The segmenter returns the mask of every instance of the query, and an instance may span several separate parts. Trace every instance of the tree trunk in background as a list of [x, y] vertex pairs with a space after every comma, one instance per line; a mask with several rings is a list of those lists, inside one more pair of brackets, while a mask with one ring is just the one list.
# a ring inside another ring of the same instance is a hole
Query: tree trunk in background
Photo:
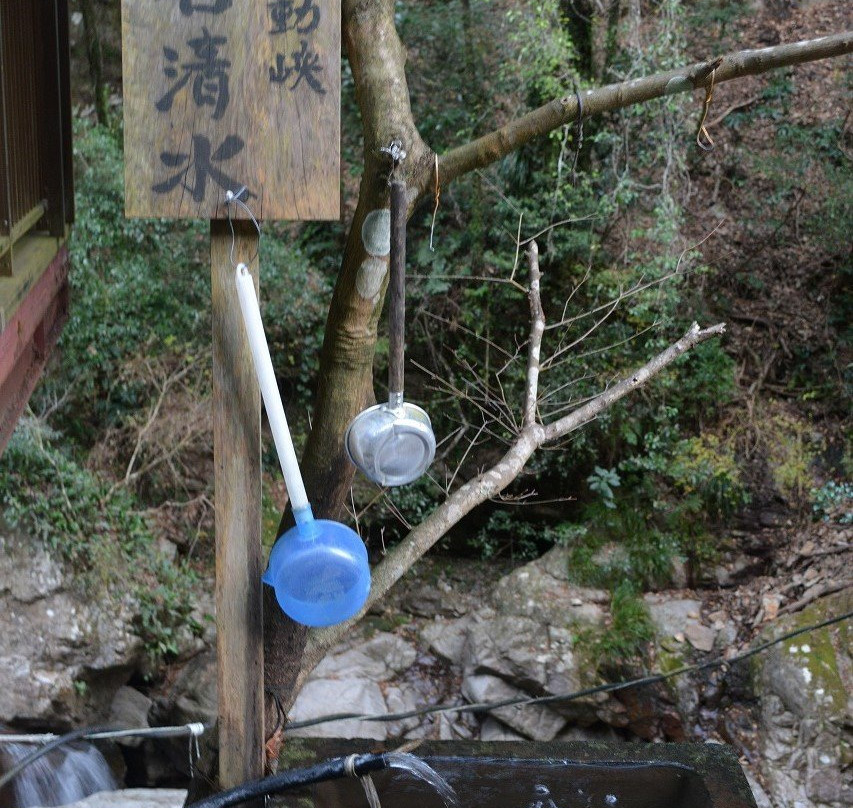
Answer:
[[[369, 3], [344, 0], [342, 7], [343, 44], [354, 76], [362, 119], [364, 143], [364, 167], [357, 206], [349, 232], [326, 323], [311, 430], [300, 465], [316, 518], [340, 519], [347, 501], [354, 471], [344, 448], [343, 437], [352, 418], [373, 400], [373, 364], [379, 319], [388, 279], [389, 230], [388, 225], [390, 159], [379, 150], [395, 139], [401, 140], [407, 153], [401, 177], [433, 177], [434, 154], [425, 146], [413, 122], [404, 70], [406, 55], [394, 25], [394, 0], [373, 0]], [[264, 635], [265, 639], [265, 688], [287, 711], [295, 698], [294, 686], [306, 641], [307, 629], [286, 617], [279, 608], [269, 587], [265, 587]], [[267, 726], [275, 726], [273, 698], [267, 699]], [[289, 511], [282, 516], [278, 535], [292, 524]], [[416, 197], [414, 189], [409, 194], [410, 213]]]
[[97, 15], [94, 7], [93, 0], [80, 0], [80, 4], [83, 22], [86, 51], [90, 76], [92, 83], [95, 109], [98, 123], [102, 125], [109, 125], [108, 88], [103, 79], [103, 63], [101, 43], [97, 22]]

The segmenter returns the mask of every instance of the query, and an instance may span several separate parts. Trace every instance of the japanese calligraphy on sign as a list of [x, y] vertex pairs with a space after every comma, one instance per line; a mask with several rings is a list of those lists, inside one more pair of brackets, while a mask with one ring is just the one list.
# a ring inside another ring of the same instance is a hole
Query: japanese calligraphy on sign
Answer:
[[339, 217], [340, 67], [340, 0], [153, 0], [122, 0], [125, 104], [126, 215], [177, 218], [225, 218], [224, 192], [246, 186], [259, 219], [331, 219]]

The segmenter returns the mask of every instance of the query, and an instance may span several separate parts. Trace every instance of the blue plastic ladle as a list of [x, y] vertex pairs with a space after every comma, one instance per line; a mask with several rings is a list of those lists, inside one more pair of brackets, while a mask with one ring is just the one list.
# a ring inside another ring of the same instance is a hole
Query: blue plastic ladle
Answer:
[[273, 587], [280, 607], [293, 620], [312, 627], [327, 626], [345, 621], [358, 613], [366, 601], [370, 587], [370, 571], [365, 546], [357, 533], [343, 524], [328, 520], [315, 520], [308, 500], [280, 396], [264, 331], [253, 279], [246, 265], [241, 263], [236, 267], [236, 285], [241, 309], [265, 407], [288, 491], [296, 525], [278, 538], [271, 552], [268, 566], [262, 577], [263, 582]]

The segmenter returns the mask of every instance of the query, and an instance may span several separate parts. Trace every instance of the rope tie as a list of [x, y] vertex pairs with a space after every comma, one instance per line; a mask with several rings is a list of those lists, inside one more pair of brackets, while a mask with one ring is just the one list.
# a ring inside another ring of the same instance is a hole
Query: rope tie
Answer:
[[347, 776], [355, 778], [359, 776], [355, 773], [355, 764], [359, 755], [353, 754], [347, 757], [344, 761], [344, 769], [347, 775]]
[[439, 174], [439, 158], [437, 153], [434, 155], [435, 159], [435, 176], [434, 207], [431, 224], [429, 245], [430, 251], [434, 252], [433, 239], [437, 213], [439, 208], [441, 189]]
[[712, 151], [715, 147], [714, 142], [707, 130], [705, 124], [713, 97], [716, 68], [715, 66], [710, 73], [710, 81], [707, 89], [700, 121], [697, 129], [696, 140], [697, 146], [704, 151]]

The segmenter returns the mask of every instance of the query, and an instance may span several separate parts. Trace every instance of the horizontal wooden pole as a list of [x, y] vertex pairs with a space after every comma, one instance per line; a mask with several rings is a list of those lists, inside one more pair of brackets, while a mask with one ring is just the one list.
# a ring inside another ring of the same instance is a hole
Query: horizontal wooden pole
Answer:
[[[41, 201], [16, 222], [12, 226], [8, 236], [0, 237], [0, 259], [13, 248], [16, 243], [31, 230], [46, 213], [47, 206], [45, 201]], [[0, 261], [0, 266], [11, 266], [10, 262], [5, 262]]]

